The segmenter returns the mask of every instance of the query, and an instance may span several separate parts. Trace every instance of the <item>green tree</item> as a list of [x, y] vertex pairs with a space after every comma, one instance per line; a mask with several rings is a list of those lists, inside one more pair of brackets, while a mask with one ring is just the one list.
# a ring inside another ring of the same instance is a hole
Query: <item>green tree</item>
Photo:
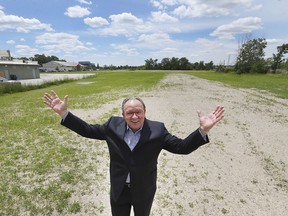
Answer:
[[166, 57], [167, 58], [163, 58], [161, 62], [161, 68], [164, 70], [171, 70], [171, 63], [170, 59]]
[[263, 62], [265, 53], [264, 52], [265, 47], [266, 49], [267, 44], [266, 40], [263, 38], [257, 38], [259, 39], [255, 39], [249, 40], [240, 47], [238, 56], [237, 57], [236, 63], [235, 67], [238, 73], [250, 73], [254, 71], [255, 73], [255, 67], [257, 68], [256, 72], [260, 72], [259, 69], [259, 65]]
[[199, 61], [201, 62], [195, 62], [194, 65], [194, 69], [197, 70], [205, 70], [205, 66], [204, 61]]
[[[45, 54], [35, 54], [34, 57], [29, 58], [33, 61], [37, 61], [39, 63], [37, 64], [43, 65], [41, 64], [47, 63], [51, 61], [59, 61], [59, 58], [56, 56], [45, 56]], [[64, 61], [66, 60], [61, 60]]]
[[172, 57], [171, 60], [171, 69], [174, 70], [179, 70], [180, 69], [179, 64], [179, 58], [175, 57]]
[[145, 69], [148, 70], [153, 70], [158, 69], [158, 62], [157, 64], [158, 59], [153, 60], [151, 57], [150, 59], [146, 59], [145, 62]]
[[179, 69], [184, 70], [188, 70], [190, 65], [189, 60], [187, 58], [183, 57], [179, 59]]
[[208, 62], [210, 63], [205, 63], [205, 70], [213, 70], [214, 69], [214, 65], [213, 61]]
[[285, 53], [286, 55], [288, 52], [288, 44], [282, 44], [282, 45], [277, 47], [277, 52], [278, 50], [277, 54], [273, 54], [273, 61], [272, 66], [271, 66], [273, 71], [274, 71], [275, 74], [276, 70], [280, 68], [281, 64], [284, 60], [283, 58]]

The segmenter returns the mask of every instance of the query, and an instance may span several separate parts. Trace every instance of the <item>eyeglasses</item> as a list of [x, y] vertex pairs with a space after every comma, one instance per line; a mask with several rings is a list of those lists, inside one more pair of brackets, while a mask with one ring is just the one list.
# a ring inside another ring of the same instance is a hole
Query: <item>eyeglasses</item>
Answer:
[[138, 110], [134, 112], [132, 111], [128, 111], [124, 112], [125, 116], [131, 117], [132, 116], [135, 114], [136, 116], [140, 116], [144, 114], [144, 110]]

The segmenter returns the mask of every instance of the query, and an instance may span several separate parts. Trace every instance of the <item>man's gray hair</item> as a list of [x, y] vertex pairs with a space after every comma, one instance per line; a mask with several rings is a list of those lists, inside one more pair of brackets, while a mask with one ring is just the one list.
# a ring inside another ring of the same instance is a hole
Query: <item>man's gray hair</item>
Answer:
[[146, 111], [146, 107], [145, 104], [142, 99], [138, 97], [133, 96], [131, 97], [125, 98], [122, 103], [122, 107], [121, 105], [122, 111], [124, 111], [124, 106], [128, 101], [132, 100], [136, 100], [140, 101], [143, 106], [144, 110], [145, 111]]

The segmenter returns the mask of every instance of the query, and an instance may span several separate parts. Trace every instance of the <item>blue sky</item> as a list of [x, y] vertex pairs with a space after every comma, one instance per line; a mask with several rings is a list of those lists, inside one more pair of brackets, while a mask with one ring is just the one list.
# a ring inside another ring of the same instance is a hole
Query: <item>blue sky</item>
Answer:
[[36, 54], [54, 55], [69, 62], [90, 61], [101, 66], [106, 65], [145, 65], [145, 60], [151, 58], [161, 60], [166, 57], [187, 57], [191, 63], [202, 61], [208, 62], [212, 61], [216, 64], [230, 64], [234, 63], [239, 45], [244, 38], [248, 35], [252, 38], [264, 37], [269, 44], [265, 50], [266, 57], [270, 57], [277, 51], [276, 47], [288, 42], [288, 32], [287, 28], [288, 20], [288, 0], [282, 0], [137, 0], [27, 0], [0, 0], [0, 50], [10, 50], [13, 57], [32, 57]]

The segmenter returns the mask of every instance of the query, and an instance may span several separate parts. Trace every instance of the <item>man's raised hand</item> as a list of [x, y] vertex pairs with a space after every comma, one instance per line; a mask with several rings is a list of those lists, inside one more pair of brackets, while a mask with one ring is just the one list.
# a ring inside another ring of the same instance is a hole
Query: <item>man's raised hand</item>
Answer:
[[67, 109], [68, 105], [68, 95], [65, 96], [63, 100], [61, 100], [58, 96], [55, 91], [51, 90], [51, 93], [45, 93], [44, 96], [44, 103], [49, 107], [52, 109], [62, 117], [64, 115], [69, 111]]

